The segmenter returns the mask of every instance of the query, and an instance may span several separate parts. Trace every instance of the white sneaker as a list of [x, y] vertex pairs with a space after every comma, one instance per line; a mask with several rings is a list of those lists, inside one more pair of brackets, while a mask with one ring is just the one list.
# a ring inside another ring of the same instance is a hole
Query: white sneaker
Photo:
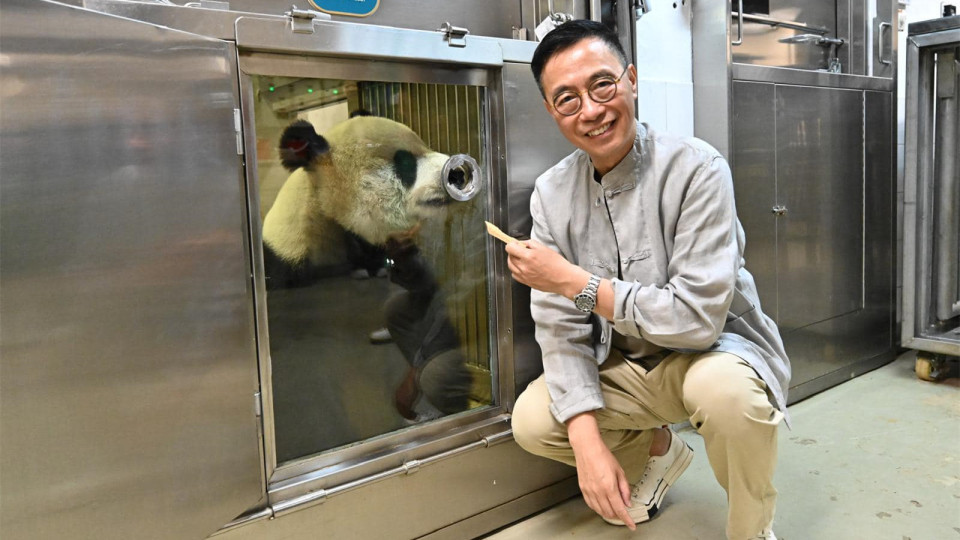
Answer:
[[417, 416], [413, 419], [403, 419], [407, 425], [412, 425], [431, 421], [443, 417], [445, 414], [437, 408], [421, 393], [413, 407], [413, 411]]
[[[671, 438], [667, 453], [663, 456], [651, 456], [648, 460], [642, 476], [639, 482], [635, 484], [631, 493], [631, 507], [627, 508], [628, 513], [633, 519], [636, 524], [647, 521], [655, 516], [659, 510], [659, 506], [668, 489], [687, 468], [693, 459], [693, 450], [671, 430], [668, 430]], [[609, 523], [616, 525], [625, 525], [620, 519], [603, 519]]]
[[350, 274], [351, 278], [357, 280], [363, 280], [368, 279], [371, 277], [368, 271], [362, 268], [354, 269]]
[[372, 344], [383, 344], [392, 342], [393, 338], [388, 328], [383, 327], [372, 331], [369, 335], [369, 339]]

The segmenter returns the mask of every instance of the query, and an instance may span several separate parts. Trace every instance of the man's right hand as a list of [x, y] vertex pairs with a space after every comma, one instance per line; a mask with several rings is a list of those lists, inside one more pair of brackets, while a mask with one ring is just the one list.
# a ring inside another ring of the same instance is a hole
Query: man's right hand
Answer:
[[630, 505], [630, 485], [620, 464], [601, 438], [597, 422], [592, 412], [586, 412], [571, 418], [567, 423], [569, 439], [574, 452], [579, 485], [585, 501], [589, 507], [602, 516], [611, 519], [619, 519], [631, 530], [636, 530], [636, 525], [626, 510]]

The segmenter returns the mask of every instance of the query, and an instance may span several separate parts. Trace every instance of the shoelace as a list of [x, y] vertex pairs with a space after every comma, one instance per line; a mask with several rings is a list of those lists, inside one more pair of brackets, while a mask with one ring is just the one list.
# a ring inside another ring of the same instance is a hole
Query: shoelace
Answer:
[[658, 456], [654, 457], [649, 458], [645, 467], [644, 472], [640, 480], [634, 487], [631, 493], [632, 498], [638, 497], [646, 479], [651, 469], [651, 462], [654, 462]]

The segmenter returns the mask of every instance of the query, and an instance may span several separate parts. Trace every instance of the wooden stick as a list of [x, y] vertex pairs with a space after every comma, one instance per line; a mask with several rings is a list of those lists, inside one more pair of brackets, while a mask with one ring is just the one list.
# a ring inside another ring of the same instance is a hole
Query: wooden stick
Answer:
[[520, 242], [519, 240], [508, 235], [491, 223], [487, 221], [485, 221], [487, 233], [507, 244], [513, 243]]

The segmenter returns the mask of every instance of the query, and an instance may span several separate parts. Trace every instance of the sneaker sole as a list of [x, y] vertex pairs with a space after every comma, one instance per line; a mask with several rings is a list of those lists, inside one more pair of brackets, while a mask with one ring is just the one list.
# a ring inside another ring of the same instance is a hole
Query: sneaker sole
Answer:
[[[659, 512], [659, 506], [668, 490], [689, 466], [692, 461], [694, 453], [692, 448], [678, 437], [675, 439], [684, 443], [684, 448], [680, 456], [667, 471], [660, 483], [655, 491], [653, 499], [649, 506], [649, 510], [645, 516], [639, 516], [631, 515], [634, 519], [635, 524], [646, 522], [653, 518]], [[603, 519], [608, 523], [619, 526], [624, 526], [625, 524], [622, 520], [614, 519], [609, 519], [604, 517]]]

